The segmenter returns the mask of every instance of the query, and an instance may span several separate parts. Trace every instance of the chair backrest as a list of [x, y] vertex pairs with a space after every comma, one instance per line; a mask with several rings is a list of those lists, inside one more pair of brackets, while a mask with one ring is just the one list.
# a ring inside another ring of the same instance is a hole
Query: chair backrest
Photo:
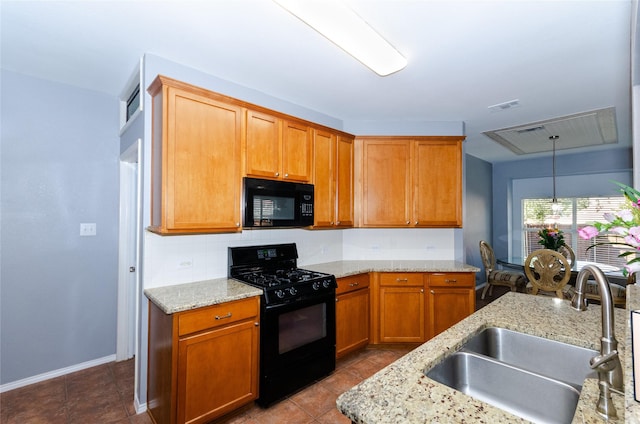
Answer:
[[485, 267], [485, 271], [487, 275], [495, 269], [495, 255], [493, 249], [486, 241], [482, 240], [479, 243], [480, 253], [484, 267]]
[[576, 262], [576, 257], [575, 253], [571, 247], [567, 245], [564, 245], [559, 248], [558, 249], [558, 253], [559, 252], [565, 256], [569, 261], [571, 266], [573, 266]]
[[538, 290], [556, 293], [558, 297], [563, 297], [562, 290], [571, 278], [571, 266], [565, 256], [556, 251], [548, 249], [540, 249], [532, 252], [526, 259], [524, 266], [524, 270], [527, 277], [532, 286], [532, 293], [537, 294]]

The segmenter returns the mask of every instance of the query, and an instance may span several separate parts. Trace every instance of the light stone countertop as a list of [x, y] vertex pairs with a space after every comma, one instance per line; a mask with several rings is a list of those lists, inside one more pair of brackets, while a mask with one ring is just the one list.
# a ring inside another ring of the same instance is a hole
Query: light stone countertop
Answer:
[[[170, 314], [254, 296], [262, 295], [262, 290], [233, 279], [220, 278], [215, 279], [148, 289], [144, 289], [144, 294], [165, 313]], [[302, 268], [334, 275], [338, 278], [374, 271], [385, 272], [479, 272], [478, 268], [454, 261], [436, 260], [396, 260], [394, 261], [340, 261], [310, 265], [298, 265]]]
[[338, 278], [370, 272], [480, 272], [481, 269], [461, 262], [448, 260], [354, 260], [352, 261], [339, 261], [317, 264], [303, 265], [299, 265], [300, 268], [331, 274]]
[[235, 280], [226, 278], [223, 278], [155, 288], [145, 289], [144, 294], [166, 314], [171, 314], [193, 309], [250, 297], [260, 296], [263, 292], [262, 290]]
[[[598, 305], [590, 305], [587, 311], [580, 312], [571, 309], [569, 302], [548, 297], [509, 292], [495, 301], [409, 353], [341, 395], [337, 399], [338, 409], [355, 423], [365, 424], [438, 422], [442, 423], [465, 422], [488, 423], [521, 423], [527, 421], [448, 387], [426, 377], [425, 371], [439, 363], [449, 354], [459, 349], [464, 342], [486, 327], [496, 326], [550, 339], [598, 350], [601, 328], [601, 311]], [[615, 331], [624, 371], [626, 397], [614, 394], [614, 403], [621, 419], [612, 422], [637, 422], [639, 415], [638, 403], [633, 400], [630, 349], [626, 349], [628, 337], [628, 310], [615, 308]], [[573, 423], [601, 423], [605, 422], [595, 414], [595, 401], [598, 393], [597, 380], [587, 380], [584, 386]], [[632, 295], [629, 307], [635, 302]]]

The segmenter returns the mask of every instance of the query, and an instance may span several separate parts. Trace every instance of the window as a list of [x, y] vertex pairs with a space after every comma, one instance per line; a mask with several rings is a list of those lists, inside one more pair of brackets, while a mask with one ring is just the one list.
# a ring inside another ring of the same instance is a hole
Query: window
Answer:
[[[564, 232], [565, 243], [575, 251], [577, 261], [585, 261], [603, 263], [618, 267], [622, 267], [625, 263], [624, 259], [618, 258], [621, 249], [614, 246], [597, 246], [587, 250], [594, 240], [584, 240], [578, 236], [577, 229], [603, 219], [603, 213], [617, 211], [624, 207], [625, 199], [622, 195], [614, 197], [595, 197], [559, 198], [558, 201], [561, 206], [560, 215], [555, 219], [550, 219], [551, 213], [551, 199], [522, 199], [523, 222], [522, 247], [522, 257], [526, 257], [530, 252], [543, 247], [538, 242], [539, 238], [537, 233], [540, 229], [555, 225]], [[605, 236], [598, 236], [595, 241], [613, 241], [611, 237]]]
[[140, 86], [138, 83], [134, 89], [133, 93], [129, 97], [126, 103], [126, 121], [128, 122], [132, 117], [135, 112], [139, 110], [140, 104]]

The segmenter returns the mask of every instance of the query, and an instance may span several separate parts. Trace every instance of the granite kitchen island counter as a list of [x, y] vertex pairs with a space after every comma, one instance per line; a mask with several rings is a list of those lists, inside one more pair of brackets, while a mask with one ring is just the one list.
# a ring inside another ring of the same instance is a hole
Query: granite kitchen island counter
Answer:
[[[598, 350], [601, 330], [601, 308], [597, 305], [590, 305], [587, 311], [581, 312], [571, 309], [569, 302], [547, 297], [510, 292], [414, 350], [382, 370], [341, 395], [337, 400], [338, 409], [355, 423], [371, 424], [376, 423], [428, 423], [432, 422], [521, 423], [527, 421], [448, 387], [426, 377], [425, 371], [440, 363], [445, 357], [459, 349], [464, 342], [484, 328], [496, 326], [575, 345]], [[626, 349], [627, 340], [628, 314], [627, 310], [615, 308], [615, 332], [623, 368], [626, 396], [614, 395], [614, 400], [620, 419], [615, 422], [638, 422], [638, 404], [633, 399], [630, 349]], [[586, 380], [573, 423], [598, 423], [605, 422], [596, 415], [594, 397], [597, 393], [597, 380]]]

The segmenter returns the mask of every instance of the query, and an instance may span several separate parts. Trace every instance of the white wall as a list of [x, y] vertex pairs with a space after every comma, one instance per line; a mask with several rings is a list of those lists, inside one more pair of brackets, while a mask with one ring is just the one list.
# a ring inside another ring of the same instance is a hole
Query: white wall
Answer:
[[374, 260], [407, 259], [456, 260], [456, 246], [453, 229], [356, 229], [334, 230], [271, 229], [268, 230], [250, 230], [235, 234], [168, 236], [160, 236], [147, 231], [145, 235], [145, 254], [144, 258], [145, 280], [145, 288], [157, 287], [225, 277], [227, 276], [227, 267], [228, 247], [296, 242], [298, 250], [298, 266], [343, 260]]

